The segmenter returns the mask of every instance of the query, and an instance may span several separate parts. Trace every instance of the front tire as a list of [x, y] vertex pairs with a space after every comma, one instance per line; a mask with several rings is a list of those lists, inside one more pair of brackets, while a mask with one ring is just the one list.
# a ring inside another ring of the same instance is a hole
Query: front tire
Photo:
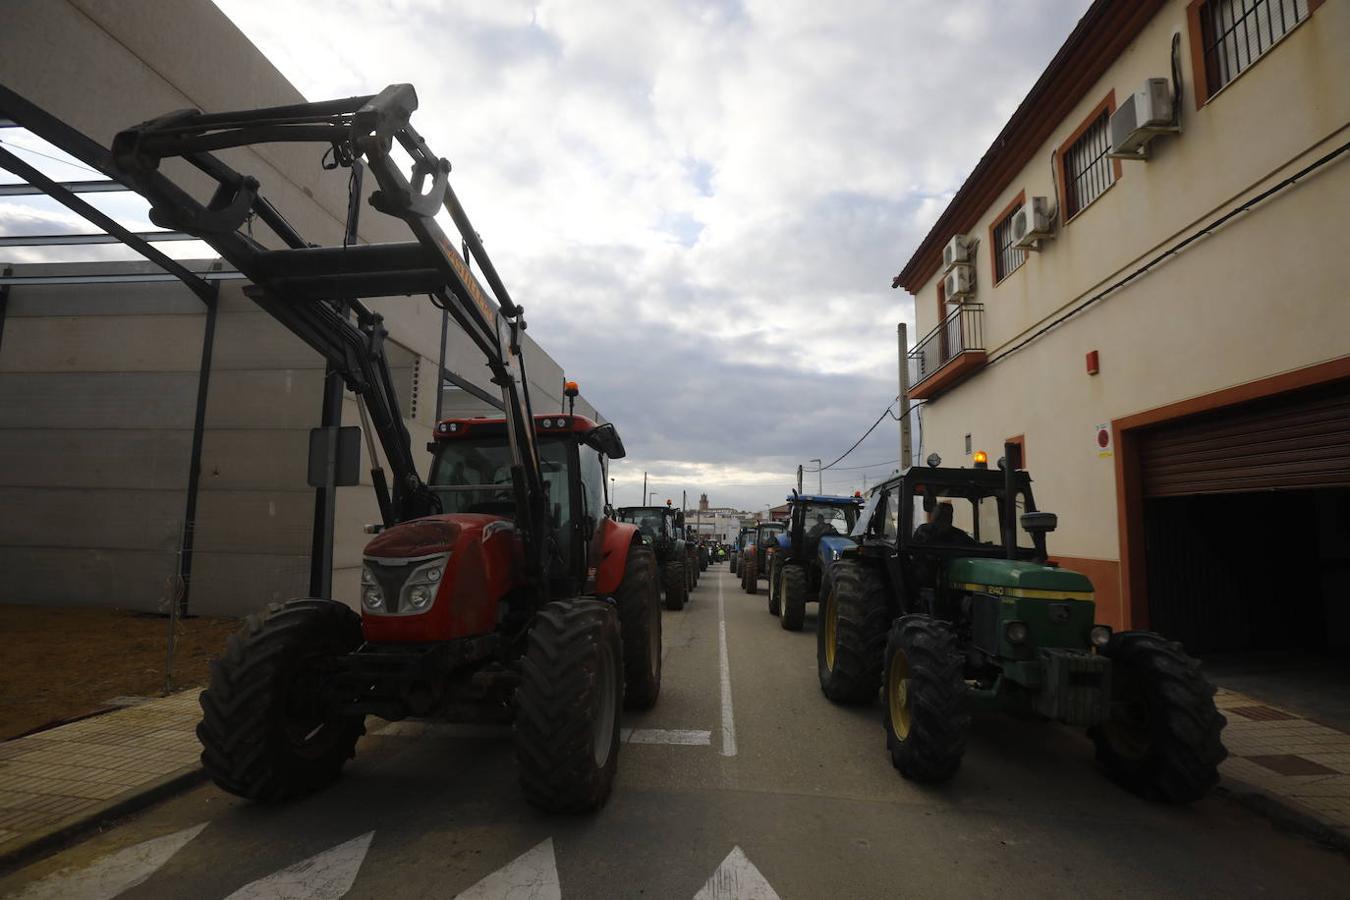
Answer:
[[822, 691], [833, 702], [843, 704], [864, 704], [874, 702], [881, 684], [886, 651], [888, 617], [885, 584], [878, 571], [851, 560], [842, 560], [834, 564], [827, 579], [826, 589], [817, 622], [818, 675]]
[[661, 571], [663, 585], [665, 596], [665, 606], [667, 610], [678, 611], [684, 608], [688, 593], [687, 582], [683, 564], [677, 560], [663, 564]]
[[780, 603], [779, 567], [774, 560], [769, 562], [768, 591], [768, 610], [771, 615], [776, 617], [780, 615], [781, 608]]
[[615, 593], [623, 640], [624, 686], [624, 707], [631, 709], [649, 709], [656, 703], [660, 691], [662, 666], [662, 620], [660, 596], [656, 581], [656, 567], [655, 554], [650, 548], [636, 545], [629, 548], [623, 579]]
[[784, 630], [799, 631], [803, 628], [808, 589], [807, 576], [804, 566], [795, 564], [785, 564], [780, 567], [779, 588], [778, 594], [781, 609], [780, 624]]
[[1101, 653], [1112, 660], [1112, 690], [1111, 719], [1089, 730], [1100, 765], [1111, 779], [1135, 794], [1172, 803], [1186, 803], [1198, 800], [1219, 782], [1218, 765], [1228, 756], [1220, 735], [1227, 721], [1214, 704], [1215, 687], [1201, 674], [1199, 662], [1186, 654], [1181, 645], [1149, 632], [1125, 632], [1114, 635]]
[[516, 689], [515, 749], [523, 792], [530, 803], [548, 812], [577, 813], [593, 811], [603, 806], [611, 791], [619, 753], [619, 710], [623, 702], [622, 645], [619, 617], [611, 604], [596, 600], [576, 599], [550, 602], [539, 611], [528, 633], [520, 686]]
[[203, 749], [201, 759], [205, 772], [219, 787], [235, 795], [260, 802], [278, 802], [306, 795], [336, 780], [345, 762], [354, 755], [356, 742], [365, 732], [363, 716], [339, 716], [324, 706], [322, 662], [355, 651], [363, 641], [360, 616], [343, 604], [321, 599], [299, 599], [269, 606], [263, 613], [248, 616], [242, 629], [230, 638], [224, 656], [212, 662], [210, 683], [199, 699], [204, 715], [196, 730]]
[[885, 652], [886, 663], [883, 684], [883, 705], [888, 749], [894, 766], [906, 779], [931, 783], [949, 780], [958, 771], [964, 751], [970, 719], [966, 706], [966, 685], [963, 678], [963, 664], [953, 633], [942, 623], [925, 615], [911, 615], [900, 618], [891, 629]]

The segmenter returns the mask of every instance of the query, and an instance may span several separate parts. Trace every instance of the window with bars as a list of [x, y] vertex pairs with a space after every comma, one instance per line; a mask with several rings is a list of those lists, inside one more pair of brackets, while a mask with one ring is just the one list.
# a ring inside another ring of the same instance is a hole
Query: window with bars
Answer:
[[1109, 122], [1112, 109], [1108, 103], [1095, 116], [1077, 138], [1063, 150], [1061, 159], [1066, 220], [1075, 215], [1095, 200], [1115, 181], [1115, 168], [1113, 160], [1107, 156], [1110, 149]]
[[1013, 230], [1012, 225], [1014, 216], [1021, 210], [1023, 203], [1015, 203], [1002, 219], [993, 226], [993, 246], [995, 282], [999, 281], [1020, 267], [1026, 261], [1026, 252], [1013, 246]]
[[1212, 95], [1249, 67], [1286, 34], [1308, 17], [1317, 4], [1316, 0], [1204, 0], [1198, 6], [1198, 19], [1201, 35], [1206, 96]]

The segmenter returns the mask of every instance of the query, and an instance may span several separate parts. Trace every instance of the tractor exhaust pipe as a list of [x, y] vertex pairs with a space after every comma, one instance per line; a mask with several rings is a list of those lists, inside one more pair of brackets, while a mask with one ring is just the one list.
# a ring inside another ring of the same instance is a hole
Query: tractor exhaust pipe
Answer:
[[1003, 542], [1007, 559], [1012, 560], [1017, 557], [1016, 529], [1015, 470], [1012, 464], [1015, 444], [1005, 443], [1003, 456], [999, 463], [1003, 471], [1004, 489]]

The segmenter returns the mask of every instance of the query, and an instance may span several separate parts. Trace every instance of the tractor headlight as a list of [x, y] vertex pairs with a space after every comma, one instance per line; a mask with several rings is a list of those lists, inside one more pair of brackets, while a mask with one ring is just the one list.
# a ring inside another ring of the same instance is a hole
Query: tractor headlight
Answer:
[[411, 588], [408, 595], [409, 605], [415, 609], [422, 609], [429, 605], [433, 597], [432, 590], [429, 586], [424, 585], [420, 585]]
[[1090, 641], [1094, 647], [1100, 649], [1105, 648], [1109, 642], [1112, 635], [1112, 630], [1109, 626], [1101, 625], [1094, 625], [1090, 631]]
[[1021, 644], [1025, 642], [1029, 635], [1029, 630], [1027, 624], [1022, 621], [1010, 621], [1005, 624], [1004, 634], [1009, 643], [1015, 644]]
[[384, 607], [384, 599], [382, 590], [368, 567], [363, 567], [361, 575], [361, 594], [363, 607], [370, 610], [377, 610]]

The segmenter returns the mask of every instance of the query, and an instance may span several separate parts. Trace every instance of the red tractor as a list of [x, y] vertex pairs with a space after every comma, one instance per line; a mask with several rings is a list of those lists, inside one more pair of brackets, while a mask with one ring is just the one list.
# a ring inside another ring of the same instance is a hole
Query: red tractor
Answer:
[[[313, 791], [336, 779], [372, 715], [394, 720], [412, 716], [459, 722], [513, 723], [519, 775], [527, 800], [548, 811], [587, 811], [604, 804], [618, 765], [620, 707], [648, 708], [658, 700], [661, 676], [661, 617], [654, 558], [634, 527], [608, 517], [606, 461], [625, 456], [616, 428], [575, 414], [533, 415], [520, 345], [524, 310], [512, 301], [448, 182], [449, 162], [434, 156], [408, 121], [418, 102], [410, 85], [393, 85], [377, 95], [232, 113], [176, 112], [120, 133], [112, 146], [119, 173], [152, 203], [152, 221], [206, 240], [253, 283], [246, 291], [256, 303], [322, 354], [359, 398], [394, 477], [372, 469], [383, 522], [364, 551], [360, 614], [332, 599], [296, 599], [251, 616], [213, 667], [198, 731], [206, 773], [223, 789], [250, 799], [276, 802]], [[502, 394], [502, 418], [441, 420], [435, 427], [429, 478], [421, 479], [383, 350], [384, 327], [359, 298], [427, 293], [478, 345]], [[339, 248], [311, 245], [259, 193], [259, 181], [234, 171], [211, 151], [271, 141], [328, 144], [329, 168], [351, 168], [348, 237]], [[363, 167], [379, 181], [370, 205], [407, 223], [414, 242], [360, 245], [354, 238]], [[213, 197], [204, 205], [159, 172], [161, 158], [179, 157], [213, 181]], [[433, 219], [444, 208], [462, 237], [462, 256]], [[389, 156], [395, 142], [414, 160], [409, 180]], [[253, 238], [255, 220], [285, 246], [276, 250]], [[493, 291], [489, 297], [469, 268], [473, 260]]]

